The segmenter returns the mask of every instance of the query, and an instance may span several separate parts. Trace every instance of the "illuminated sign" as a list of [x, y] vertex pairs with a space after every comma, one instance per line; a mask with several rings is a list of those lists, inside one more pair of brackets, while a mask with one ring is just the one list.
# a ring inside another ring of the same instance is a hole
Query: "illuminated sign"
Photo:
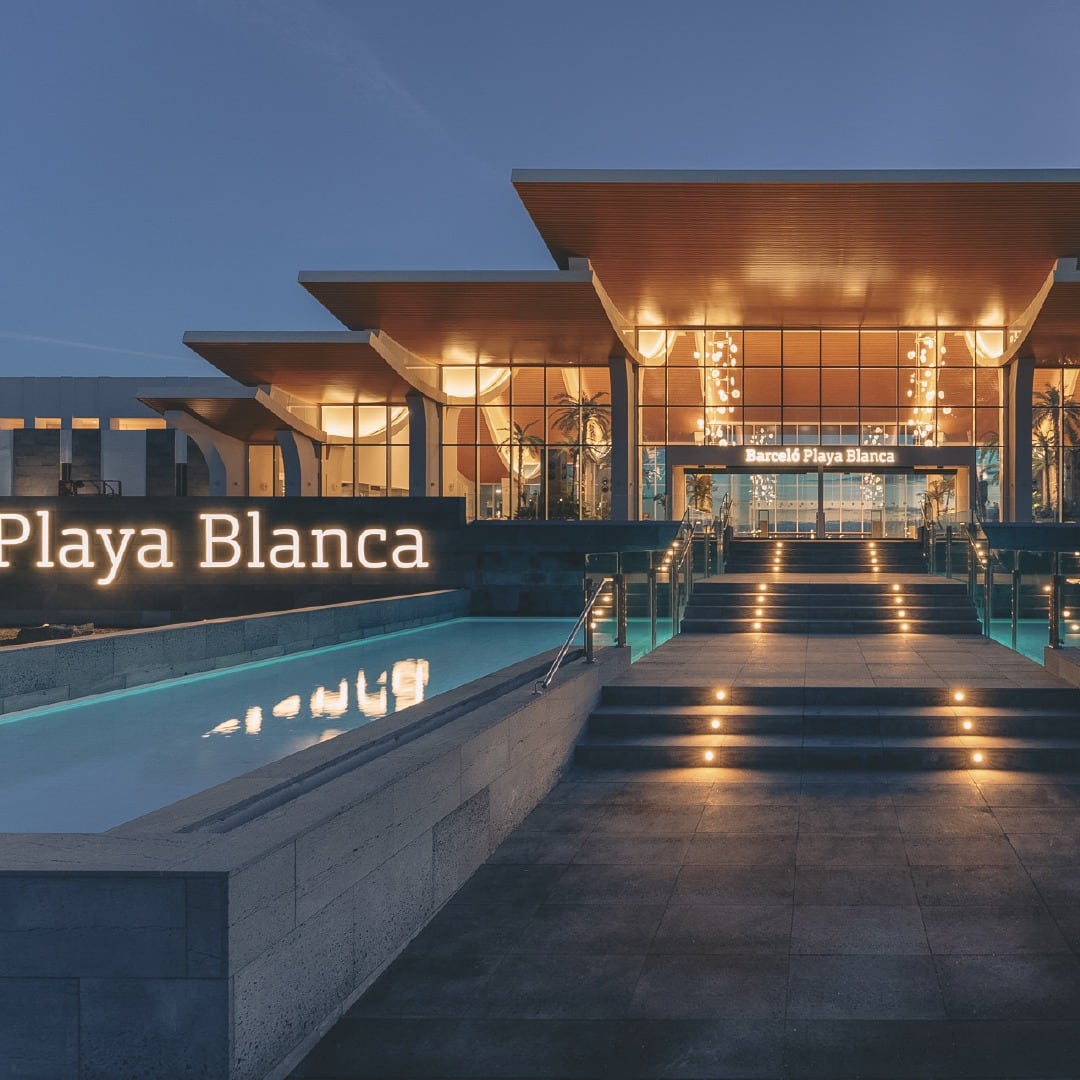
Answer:
[[[428, 568], [424, 535], [419, 529], [367, 527], [354, 531], [339, 527], [268, 527], [258, 509], [239, 514], [220, 512], [198, 514], [196, 569], [210, 571], [240, 567], [256, 570], [407, 570]], [[49, 509], [27, 513], [0, 513], [0, 571], [12, 569], [17, 555], [38, 570], [79, 569], [95, 571], [97, 585], [110, 586], [132, 565], [151, 571], [172, 569], [178, 564], [177, 539], [172, 531], [158, 527], [88, 527], [58, 524]]]
[[896, 465], [897, 458], [895, 450], [860, 447], [837, 448], [788, 446], [790, 447], [744, 447], [743, 464], [764, 465], [860, 466], [873, 465]]

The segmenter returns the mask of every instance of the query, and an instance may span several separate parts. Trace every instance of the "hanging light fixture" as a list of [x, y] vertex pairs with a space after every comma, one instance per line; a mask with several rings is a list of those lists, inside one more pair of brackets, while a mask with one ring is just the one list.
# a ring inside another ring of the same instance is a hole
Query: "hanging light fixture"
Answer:
[[[737, 384], [738, 345], [730, 331], [706, 332], [704, 344], [704, 419], [697, 421], [704, 445], [736, 445], [735, 403], [742, 396]], [[695, 359], [702, 355], [701, 350], [695, 352]]]

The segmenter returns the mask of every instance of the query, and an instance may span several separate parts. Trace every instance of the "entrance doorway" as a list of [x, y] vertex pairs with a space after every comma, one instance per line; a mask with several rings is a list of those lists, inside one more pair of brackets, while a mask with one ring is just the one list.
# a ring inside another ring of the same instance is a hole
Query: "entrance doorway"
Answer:
[[825, 536], [904, 538], [912, 536], [922, 522], [922, 502], [929, 489], [932, 496], [952, 492], [954, 510], [956, 493], [965, 489], [957, 481], [957, 470], [934, 472], [908, 470], [867, 472], [816, 471], [771, 473], [687, 468], [685, 476], [685, 506], [704, 510], [719, 506], [725, 495], [731, 495], [730, 523], [736, 536], [779, 535], [810, 538], [818, 534], [819, 521]]

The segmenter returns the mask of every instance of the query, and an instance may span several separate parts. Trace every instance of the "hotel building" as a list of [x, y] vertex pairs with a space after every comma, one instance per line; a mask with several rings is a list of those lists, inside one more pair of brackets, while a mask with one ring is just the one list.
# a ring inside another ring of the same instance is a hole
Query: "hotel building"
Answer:
[[552, 267], [514, 272], [302, 272], [298, 281], [344, 325], [339, 332], [189, 332], [183, 342], [226, 376], [218, 379], [0, 379], [0, 496], [73, 494], [460, 498], [468, 519], [678, 519], [689, 505], [708, 510], [729, 495], [735, 533], [905, 536], [921, 521], [924, 501], [945, 519], [1075, 520], [1080, 512], [1080, 171], [957, 172], [637, 172], [529, 170], [513, 173], [513, 185], [552, 255]]

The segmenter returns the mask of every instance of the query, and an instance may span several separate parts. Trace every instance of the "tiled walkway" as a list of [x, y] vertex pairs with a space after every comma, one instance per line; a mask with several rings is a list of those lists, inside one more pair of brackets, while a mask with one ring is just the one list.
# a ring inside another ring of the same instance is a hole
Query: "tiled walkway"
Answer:
[[[887, 773], [696, 770], [590, 773], [576, 768], [501, 847], [303, 1063], [296, 1078], [815, 1077], [1080, 1077], [1080, 776], [987, 771]], [[702, 670], [737, 681], [772, 677], [772, 657], [782, 656], [786, 680], [827, 686], [831, 667], [886, 685], [920, 685], [905, 668], [919, 667], [919, 680], [992, 679], [995, 685], [1041, 685], [1046, 673], [987, 641], [954, 639], [863, 639], [794, 639], [748, 636], [676, 640], [632, 668], [633, 681], [702, 681]]]

